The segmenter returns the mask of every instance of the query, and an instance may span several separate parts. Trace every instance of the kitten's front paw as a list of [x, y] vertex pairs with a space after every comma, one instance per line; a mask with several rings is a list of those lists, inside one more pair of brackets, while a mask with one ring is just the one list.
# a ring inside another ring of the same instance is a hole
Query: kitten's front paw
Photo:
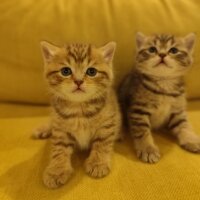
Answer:
[[71, 168], [67, 169], [69, 168], [64, 169], [66, 168], [47, 168], [44, 173], [43, 177], [43, 181], [46, 186], [51, 189], [54, 189], [59, 187], [63, 185], [68, 181], [71, 176], [73, 172], [73, 169]]
[[151, 163], [151, 164], [153, 163], [157, 163], [160, 159], [161, 155], [160, 157], [159, 149], [155, 146], [148, 146], [148, 147], [141, 149], [137, 149], [136, 152], [138, 158], [144, 162]]
[[180, 134], [179, 140], [180, 140], [179, 142], [181, 147], [188, 151], [195, 153], [200, 153], [200, 137], [197, 135], [193, 133], [187, 133], [187, 134], [184, 138], [183, 135], [184, 137], [183, 133], [181, 136]]
[[32, 136], [33, 139], [46, 139], [50, 137], [51, 136], [51, 132], [50, 128], [46, 125], [42, 125], [44, 126], [39, 127], [33, 131]]
[[200, 142], [187, 142], [189, 143], [182, 144], [181, 147], [188, 151], [195, 153], [200, 153]]
[[109, 163], [105, 162], [101, 162], [88, 159], [85, 164], [85, 169], [87, 174], [88, 174], [92, 177], [96, 178], [100, 178], [104, 177], [109, 174], [110, 170], [110, 166]]

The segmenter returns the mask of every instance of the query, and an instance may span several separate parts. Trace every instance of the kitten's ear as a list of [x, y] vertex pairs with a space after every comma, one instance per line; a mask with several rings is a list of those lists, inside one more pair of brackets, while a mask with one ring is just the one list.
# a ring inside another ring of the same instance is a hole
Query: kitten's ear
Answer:
[[46, 62], [50, 62], [55, 55], [56, 55], [60, 48], [46, 41], [41, 41], [40, 43], [42, 51], [43, 57]]
[[188, 49], [191, 53], [194, 47], [196, 36], [194, 33], [190, 33], [184, 37], [185, 44], [187, 49]]
[[144, 42], [146, 38], [146, 37], [143, 33], [139, 32], [137, 32], [136, 35], [136, 44], [137, 48], [140, 48]]
[[116, 47], [116, 42], [110, 42], [108, 43], [99, 49], [102, 51], [103, 57], [106, 63], [111, 63], [113, 59], [114, 54]]

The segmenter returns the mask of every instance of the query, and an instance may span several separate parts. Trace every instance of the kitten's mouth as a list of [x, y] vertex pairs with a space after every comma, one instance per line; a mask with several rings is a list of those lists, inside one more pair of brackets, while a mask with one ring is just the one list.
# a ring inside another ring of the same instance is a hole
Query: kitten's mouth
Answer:
[[157, 63], [154, 67], [157, 67], [164, 66], [162, 67], [173, 68], [167, 64], [164, 60], [161, 60], [161, 61]]
[[160, 62], [160, 64], [166, 64], [164, 60], [162, 59]]
[[164, 59], [161, 59], [159, 63], [158, 64], [158, 65], [162, 64], [166, 65], [166, 61], [165, 63]]
[[82, 88], [78, 87], [76, 89], [71, 92], [76, 93], [80, 93], [85, 92]]
[[160, 67], [158, 66], [163, 65], [167, 66], [167, 65], [163, 59], [162, 59], [153, 67]]

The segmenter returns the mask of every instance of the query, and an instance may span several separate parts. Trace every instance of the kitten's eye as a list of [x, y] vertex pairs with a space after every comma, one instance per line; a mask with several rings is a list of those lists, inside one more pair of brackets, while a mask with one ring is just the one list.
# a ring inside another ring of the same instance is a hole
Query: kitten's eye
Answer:
[[157, 51], [156, 47], [152, 47], [154, 46], [151, 47], [147, 50], [151, 53], [156, 53]]
[[95, 76], [97, 74], [97, 70], [94, 68], [91, 67], [87, 69], [86, 74], [90, 76]]
[[72, 74], [72, 72], [70, 68], [68, 67], [63, 67], [61, 70], [61, 74], [64, 76], [68, 76]]
[[174, 54], [178, 53], [178, 49], [174, 47], [170, 49], [169, 52], [170, 53]]

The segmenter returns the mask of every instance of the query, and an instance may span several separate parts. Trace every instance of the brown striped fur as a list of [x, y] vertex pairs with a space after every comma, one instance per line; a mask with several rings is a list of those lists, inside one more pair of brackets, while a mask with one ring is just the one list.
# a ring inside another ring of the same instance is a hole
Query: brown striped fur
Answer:
[[[192, 33], [185, 37], [176, 37], [172, 35], [163, 35], [145, 36], [139, 32], [136, 39], [137, 46], [136, 67], [124, 80], [120, 89], [120, 100], [125, 116], [125, 121], [128, 120], [130, 131], [133, 138], [137, 155], [142, 161], [152, 163], [158, 162], [160, 158], [159, 150], [152, 137], [151, 131], [155, 129], [165, 128], [176, 136], [180, 145], [190, 151], [200, 153], [200, 137], [194, 133], [189, 122], [188, 121], [186, 111], [186, 102], [183, 78], [192, 63], [192, 55], [195, 36]], [[169, 53], [169, 48], [176, 47], [179, 51], [174, 54]], [[161, 58], [159, 54], [167, 54], [164, 58], [164, 63], [160, 63]], [[153, 46], [158, 50], [153, 53], [148, 50]]]
[[[71, 44], [61, 48], [46, 42], [42, 42], [42, 48], [45, 64], [45, 73], [51, 95], [52, 113], [51, 123], [46, 128], [46, 133], [44, 127], [40, 128], [35, 134], [35, 138], [51, 137], [52, 145], [52, 151], [49, 164], [45, 170], [43, 179], [46, 186], [50, 188], [56, 188], [66, 183], [73, 173], [73, 168], [71, 164], [71, 157], [75, 148], [84, 149], [91, 149], [90, 154], [85, 163], [85, 169], [88, 174], [93, 177], [98, 178], [105, 176], [110, 172], [110, 160], [114, 143], [118, 136], [121, 124], [121, 119], [117, 99], [114, 91], [112, 88], [113, 77], [112, 60], [115, 48], [115, 43], [111, 42], [104, 46], [99, 48], [91, 45], [77, 44]], [[66, 66], [71, 68], [72, 74], [68, 76], [62, 76], [61, 69]], [[89, 67], [94, 67], [98, 73], [94, 76], [87, 75], [86, 72]], [[79, 91], [76, 83], [77, 80], [82, 81]]]

